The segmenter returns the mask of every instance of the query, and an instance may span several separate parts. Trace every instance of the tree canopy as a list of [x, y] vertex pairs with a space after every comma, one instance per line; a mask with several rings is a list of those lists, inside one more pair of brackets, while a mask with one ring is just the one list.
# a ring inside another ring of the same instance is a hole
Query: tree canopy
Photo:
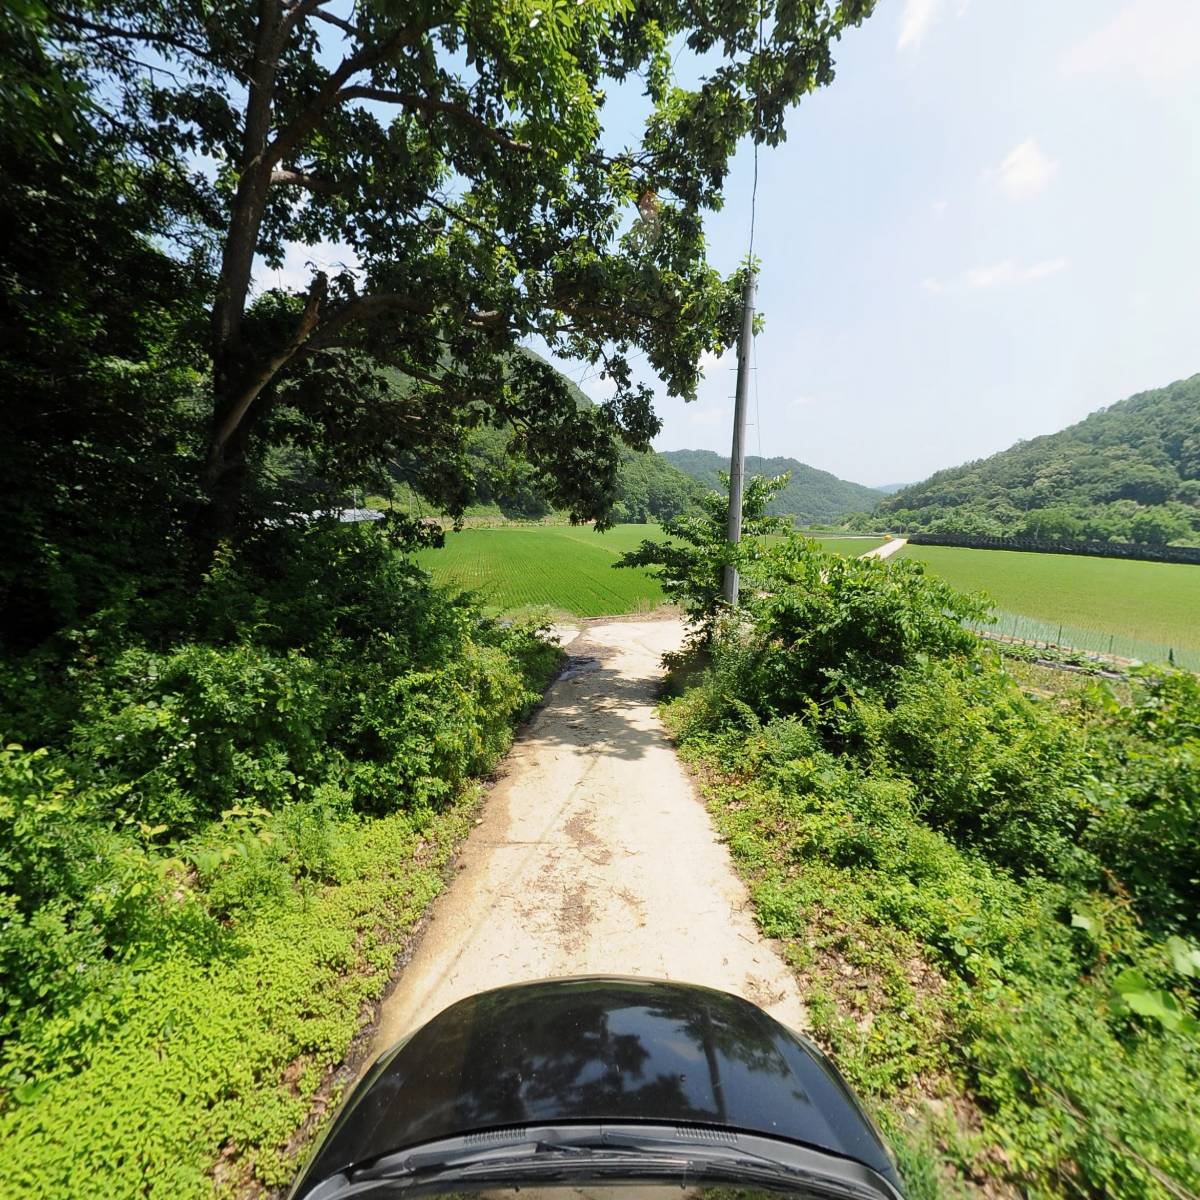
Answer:
[[[453, 442], [461, 430], [496, 421], [521, 429], [525, 454], [555, 480], [557, 502], [578, 517], [606, 515], [616, 470], [613, 438], [644, 448], [657, 428], [649, 389], [631, 379], [629, 356], [641, 354], [672, 396], [694, 394], [699, 354], [730, 343], [737, 328], [738, 278], [722, 279], [706, 262], [702, 214], [719, 206], [730, 157], [741, 137], [779, 143], [788, 106], [832, 78], [831, 43], [870, 12], [874, 0], [788, 4], [743, 0], [718, 6], [687, 0], [503, 0], [367, 2], [345, 10], [324, 0], [264, 0], [261, 4], [51, 0], [44, 37], [62, 71], [88, 89], [99, 121], [114, 129], [170, 212], [169, 244], [203, 248], [212, 267], [206, 350], [209, 374], [203, 481], [209, 533], [224, 536], [237, 529], [262, 443], [285, 436], [269, 418], [284, 403], [314, 410], [326, 436], [358, 449], [338, 461], [350, 472], [396, 447]], [[552, 375], [529, 361], [505, 369], [515, 346], [539, 337], [557, 354], [601, 365], [616, 389], [605, 404], [581, 413]], [[280, 266], [290, 243], [344, 247], [348, 266], [336, 273], [313, 270], [303, 291], [254, 292], [256, 265]], [[603, 129], [606, 90], [638, 82], [650, 103], [645, 126], [634, 145], [617, 146]], [[418, 384], [389, 410], [377, 375], [380, 362], [396, 367]]]

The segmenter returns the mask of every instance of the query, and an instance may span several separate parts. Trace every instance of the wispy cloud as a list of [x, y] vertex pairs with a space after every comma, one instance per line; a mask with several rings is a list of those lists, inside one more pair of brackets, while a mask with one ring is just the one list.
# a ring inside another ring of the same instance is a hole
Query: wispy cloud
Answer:
[[1066, 74], [1117, 73], [1135, 76], [1156, 89], [1181, 81], [1191, 80], [1200, 68], [1200, 5], [1194, 0], [1133, 0], [1110, 21], [1068, 48], [1060, 63]]
[[1064, 255], [1027, 264], [1021, 264], [1010, 258], [973, 268], [954, 279], [946, 280], [931, 276], [924, 277], [919, 282], [920, 289], [932, 295], [961, 292], [965, 288], [974, 290], [1033, 282], [1051, 277], [1067, 269], [1070, 262]]
[[1041, 192], [1057, 171], [1060, 164], [1044, 153], [1034, 138], [1029, 138], [1019, 144], [1008, 154], [999, 167], [989, 173], [996, 178], [1002, 190], [1011, 198], [1016, 200], [1027, 199]]
[[357, 271], [362, 267], [351, 247], [323, 241], [312, 246], [293, 243], [288, 246], [283, 267], [275, 271], [256, 263], [255, 282], [258, 289], [280, 288], [294, 292], [307, 291], [316, 271], [325, 271], [331, 278], [344, 270]]
[[728, 404], [705, 405], [702, 400], [693, 405], [688, 405], [684, 413], [689, 424], [695, 427], [704, 428], [726, 426], [732, 420], [733, 412], [732, 406]]
[[898, 46], [900, 50], [915, 49], [919, 46], [942, 6], [942, 0], [906, 0], [902, 15]]
[[736, 357], [731, 349], [726, 349], [722, 354], [718, 355], [710, 351], [702, 352], [699, 361], [700, 367], [706, 377], [710, 377], [716, 372], [736, 366]]
[[972, 269], [966, 273], [965, 280], [968, 287], [978, 289], [1035, 281], [1055, 275], [1067, 268], [1068, 260], [1062, 256], [1025, 265], [1020, 265], [1009, 259], [993, 264]]
[[591, 399], [599, 401], [606, 400], [615, 394], [617, 386], [616, 381], [609, 377], [602, 377], [598, 375], [586, 376], [580, 386]]

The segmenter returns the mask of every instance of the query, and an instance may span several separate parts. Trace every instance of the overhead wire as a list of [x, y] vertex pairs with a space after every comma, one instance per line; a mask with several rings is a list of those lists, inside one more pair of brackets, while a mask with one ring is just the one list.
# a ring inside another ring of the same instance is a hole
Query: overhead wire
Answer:
[[[762, 123], [761, 108], [761, 82], [764, 19], [763, 0], [759, 0], [757, 50], [759, 69], [759, 76], [755, 90], [755, 112], [753, 146], [753, 173], [748, 254], [747, 259], [748, 270], [753, 271], [753, 256], [756, 225], [756, 215], [758, 180], [758, 154]], [[761, 414], [758, 380], [757, 339], [752, 330], [751, 337], [751, 369], [753, 374], [755, 401], [755, 428], [760, 466], [762, 457]]]

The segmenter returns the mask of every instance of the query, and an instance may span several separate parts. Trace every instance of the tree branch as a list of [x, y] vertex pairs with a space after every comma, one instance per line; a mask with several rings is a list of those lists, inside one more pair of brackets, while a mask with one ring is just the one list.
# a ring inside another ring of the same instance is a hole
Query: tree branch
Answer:
[[343, 30], [349, 37], [359, 37], [359, 32], [352, 23], [340, 18], [317, 7], [312, 11], [311, 15]]
[[[427, 299], [392, 293], [381, 293], [361, 296], [346, 303], [332, 314], [314, 333], [308, 343], [308, 350], [313, 351], [330, 347], [333, 338], [349, 324], [369, 319], [390, 311], [401, 312], [422, 316], [432, 315], [438, 306]], [[504, 323], [504, 313], [493, 310], [469, 312], [465, 323], [480, 328], [491, 328]]]
[[339, 102], [360, 99], [396, 104], [406, 108], [447, 115], [478, 130], [485, 138], [504, 148], [521, 152], [529, 152], [531, 144], [514, 139], [489, 125], [486, 121], [467, 110], [450, 102], [431, 98], [413, 93], [399, 92], [368, 86], [355, 86], [341, 89], [337, 98]]
[[296, 0], [292, 3], [285, 4], [282, 28], [288, 32], [309, 15], [321, 16], [326, 15], [319, 12], [320, 6], [327, 0]]
[[327, 293], [328, 281], [324, 272], [318, 272], [311, 285], [303, 312], [292, 334], [282, 347], [264, 359], [241, 387], [236, 398], [218, 425], [214, 433], [210, 451], [210, 464], [219, 461], [225, 446], [238, 428], [252, 404], [262, 391], [306, 343], [317, 323], [321, 306]]
[[229, 70], [244, 81], [249, 77], [235, 65], [222, 62], [212, 56], [208, 49], [196, 46], [185, 40], [156, 30], [132, 29], [94, 22], [74, 14], [59, 11], [54, 14], [61, 22], [78, 30], [93, 33], [99, 36], [127, 41], [138, 41], [183, 52], [219, 70]]
[[268, 160], [272, 166], [282, 161], [317, 125], [327, 110], [340, 101], [343, 88], [354, 75], [384, 61], [398, 51], [416, 43], [434, 27], [421, 25], [399, 29], [379, 43], [361, 47], [354, 53], [347, 56], [329, 75], [309, 106], [296, 116], [289, 126], [281, 130], [267, 151]]

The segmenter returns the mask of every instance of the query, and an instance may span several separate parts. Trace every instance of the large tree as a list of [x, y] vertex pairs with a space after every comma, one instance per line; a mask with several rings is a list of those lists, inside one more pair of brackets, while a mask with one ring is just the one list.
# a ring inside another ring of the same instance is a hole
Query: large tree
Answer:
[[[102, 120], [120, 128], [175, 203], [179, 244], [215, 244], [210, 332], [211, 416], [203, 472], [209, 536], [224, 536], [238, 525], [256, 440], [270, 439], [272, 411], [289, 407], [315, 415], [327, 438], [353, 448], [341, 461], [355, 468], [373, 454], [453, 445], [455, 436], [481, 422], [506, 425], [573, 515], [603, 517], [612, 496], [618, 439], [641, 448], [657, 430], [649, 389], [633, 382], [629, 360], [643, 355], [671, 395], [694, 395], [700, 352], [729, 344], [737, 328], [738, 278], [722, 279], [706, 262], [702, 214], [720, 206], [729, 158], [744, 135], [772, 145], [783, 138], [786, 108], [832, 77], [831, 42], [870, 12], [875, 0], [360, 0], [154, 0], [49, 0], [48, 29], [59, 56], [91, 83]], [[347, 269], [311, 272], [307, 287], [290, 295], [255, 293], [255, 266], [281, 264], [289, 243], [344, 245]], [[616, 387], [606, 404], [582, 412], [546, 365], [512, 351], [536, 337], [562, 356], [601, 365]], [[636, 86], [647, 111], [640, 136], [620, 145], [604, 130], [606, 89]], [[387, 387], [374, 365], [397, 367], [413, 386]]]

